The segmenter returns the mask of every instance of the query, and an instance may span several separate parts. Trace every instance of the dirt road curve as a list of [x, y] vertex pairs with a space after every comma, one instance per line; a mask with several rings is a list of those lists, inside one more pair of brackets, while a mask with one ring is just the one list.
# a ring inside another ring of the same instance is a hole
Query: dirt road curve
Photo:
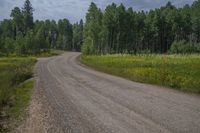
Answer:
[[80, 53], [66, 53], [61, 56], [44, 59], [40, 59], [37, 65], [36, 72], [36, 88], [30, 110], [31, 114], [24, 127], [19, 130], [22, 132], [41, 132], [78, 133], [163, 133], [167, 132], [182, 133], [200, 133], [200, 97], [182, 93], [174, 90], [143, 84], [133, 82], [117, 77], [91, 70], [80, 65], [76, 60]]

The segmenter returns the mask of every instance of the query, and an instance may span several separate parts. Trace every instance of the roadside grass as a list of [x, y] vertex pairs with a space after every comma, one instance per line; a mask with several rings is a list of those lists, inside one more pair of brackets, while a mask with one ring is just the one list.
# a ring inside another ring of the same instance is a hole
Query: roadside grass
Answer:
[[5, 122], [4, 125], [5, 127], [3, 129], [4, 133], [5, 131], [9, 131], [13, 129], [19, 125], [19, 124], [24, 118], [26, 114], [26, 109], [28, 108], [31, 97], [31, 94], [34, 82], [32, 81], [28, 81], [18, 86], [16, 89], [15, 95], [16, 95], [15, 99], [15, 103], [11, 106], [6, 108], [4, 108], [4, 112], [6, 112], [8, 117], [8, 119], [3, 122]]
[[36, 58], [43, 57], [49, 57], [53, 56], [60, 55], [65, 52], [63, 50], [59, 50], [49, 49], [51, 50], [43, 51], [40, 53], [33, 55], [35, 54], [32, 54], [28, 55], [30, 54], [22, 55], [18, 55], [15, 53], [7, 55], [2, 53], [0, 53], [0, 59], [3, 58], [7, 57], [11, 58], [18, 57], [38, 57]]
[[32, 57], [2, 57], [4, 58], [0, 58], [0, 132], [4, 132], [10, 129], [10, 123], [13, 123], [21, 115], [23, 111], [27, 106], [30, 96], [29, 92], [32, 88], [33, 84], [33, 81], [24, 82], [26, 81], [26, 80], [31, 78], [32, 77], [34, 64], [36, 63], [36, 58]]
[[165, 86], [179, 90], [194, 93], [200, 93], [200, 55], [135, 55], [115, 55], [93, 56], [89, 56], [81, 55], [80, 59], [82, 63], [97, 70], [101, 71], [126, 78], [138, 82], [147, 83]]
[[28, 106], [30, 99], [31, 95], [31, 91], [33, 87], [33, 81], [29, 81], [28, 79], [32, 78], [33, 74], [33, 68], [37, 60], [36, 58], [43, 57], [49, 57], [59, 55], [63, 53], [64, 53], [64, 51], [58, 50], [51, 50], [47, 51], [44, 51], [41, 53], [37, 55], [31, 55], [17, 56], [16, 54], [8, 55], [9, 56], [0, 53], [0, 132], [6, 132], [11, 130], [16, 127], [19, 123], [24, 117], [25, 113], [25, 110]]
[[48, 57], [60, 55], [65, 52], [61, 50], [54, 50], [52, 49], [46, 52], [42, 52], [41, 54], [36, 55], [36, 57]]
[[16, 89], [16, 101], [15, 105], [11, 107], [8, 109], [8, 113], [14, 116], [14, 117], [19, 119], [21, 115], [21, 113], [25, 110], [29, 103], [31, 96], [30, 98], [31, 92], [31, 91], [33, 87], [34, 82], [32, 81], [28, 81], [22, 84], [18, 87]]

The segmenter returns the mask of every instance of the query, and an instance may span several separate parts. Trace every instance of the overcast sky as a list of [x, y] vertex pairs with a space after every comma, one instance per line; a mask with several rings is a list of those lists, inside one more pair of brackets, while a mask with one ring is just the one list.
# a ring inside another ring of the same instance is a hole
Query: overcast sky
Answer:
[[[89, 6], [92, 1], [96, 3], [98, 7], [104, 9], [105, 6], [114, 2], [118, 4], [122, 3], [127, 7], [133, 7], [134, 10], [147, 10], [157, 8], [166, 4], [168, 0], [30, 0], [35, 10], [34, 13], [34, 19], [53, 19], [57, 20], [61, 18], [68, 18], [72, 23], [78, 21], [82, 18], [84, 19], [86, 13]], [[0, 20], [4, 19], [5, 18], [9, 18], [11, 10], [16, 6], [21, 7], [22, 7], [25, 0], [0, 0]], [[186, 4], [192, 4], [194, 0], [171, 0], [172, 3], [177, 6], [182, 6]]]

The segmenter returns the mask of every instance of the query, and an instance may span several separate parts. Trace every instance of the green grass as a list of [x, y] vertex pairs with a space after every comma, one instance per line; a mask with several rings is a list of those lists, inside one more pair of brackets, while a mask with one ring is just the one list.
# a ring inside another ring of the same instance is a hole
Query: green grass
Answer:
[[56, 56], [61, 54], [65, 52], [61, 50], [52, 50], [54, 49], [47, 51], [49, 52], [44, 52], [40, 54], [36, 55], [36, 57], [47, 57]]
[[50, 49], [51, 50], [44, 51], [35, 55], [33, 54], [27, 55], [29, 54], [23, 55], [18, 55], [15, 53], [7, 55], [5, 53], [1, 53], [0, 51], [0, 59], [3, 58], [10, 58], [25, 57], [38, 57], [36, 58], [45, 57], [49, 57], [59, 55], [65, 52], [65, 51], [60, 50]]
[[142, 55], [133, 56], [129, 55], [116, 55], [94, 56], [86, 56], [82, 55], [80, 59], [82, 63], [96, 69], [97, 70], [101, 71], [126, 78], [134, 81], [159, 85], [165, 86], [176, 89], [189, 92], [196, 93], [200, 93], [200, 56], [198, 55]]
[[26, 81], [26, 80], [31, 78], [33, 75], [33, 68], [36, 62], [36, 58], [43, 57], [48, 57], [62, 54], [63, 52], [64, 51], [56, 50], [51, 50], [49, 51], [40, 53], [40, 54], [34, 56], [32, 55], [29, 56], [27, 55], [19, 57], [15, 54], [9, 55], [7, 56], [0, 53], [0, 132], [5, 132], [11, 130], [16, 125], [17, 127], [18, 122], [23, 118], [25, 110], [28, 106], [31, 97], [30, 93], [33, 87], [33, 81], [24, 82]]
[[28, 81], [24, 83], [16, 88], [15, 96], [16, 94], [15, 101], [16, 101], [11, 107], [7, 108], [5, 108], [5, 112], [7, 112], [9, 117], [9, 120], [7, 120], [7, 124], [8, 128], [3, 130], [11, 130], [17, 126], [20, 121], [24, 119], [25, 113], [26, 115], [25, 111], [28, 107], [31, 97], [31, 92], [33, 87], [33, 83], [35, 82], [32, 81]]
[[28, 81], [24, 83], [16, 88], [16, 101], [15, 105], [10, 107], [8, 110], [9, 114], [15, 116], [15, 118], [19, 118], [21, 115], [21, 114], [28, 105], [29, 104], [31, 91], [33, 87], [33, 81]]
[[10, 126], [11, 121], [15, 120], [20, 116], [20, 112], [23, 112], [24, 108], [26, 108], [26, 106], [28, 102], [30, 97], [29, 93], [29, 89], [32, 89], [32, 82], [27, 82], [23, 84], [23, 82], [32, 77], [34, 64], [36, 63], [36, 58], [32, 57], [2, 57], [4, 58], [0, 58], [0, 132], [9, 129], [9, 124]]

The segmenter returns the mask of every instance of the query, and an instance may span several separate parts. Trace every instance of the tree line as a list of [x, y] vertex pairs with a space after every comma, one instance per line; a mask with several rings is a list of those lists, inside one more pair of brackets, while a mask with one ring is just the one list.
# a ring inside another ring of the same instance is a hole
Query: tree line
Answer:
[[82, 44], [83, 32], [83, 22], [81, 19], [80, 23], [72, 24], [70, 23], [68, 19], [61, 19], [57, 22], [54, 20], [38, 20], [34, 21], [33, 14], [34, 10], [29, 0], [26, 0], [24, 4], [23, 8], [16, 7], [12, 10], [10, 15], [11, 19], [4, 19], [4, 20], [0, 22], [0, 54], [7, 54], [28, 55], [32, 55], [39, 54], [43, 52], [47, 52], [51, 49], [72, 50], [76, 51], [80, 50], [81, 44]]
[[82, 47], [82, 51], [86, 54], [95, 54], [118, 53], [129, 53], [133, 54], [140, 53], [169, 53], [167, 52], [176, 53], [200, 53], [200, 0], [199, 0], [190, 5], [185, 5], [184, 7], [180, 8], [175, 7], [170, 1], [164, 6], [155, 10], [151, 10], [147, 12], [143, 11], [136, 12], [131, 8], [127, 8], [122, 4], [118, 6], [114, 3], [107, 6], [103, 12], [92, 2], [90, 6], [86, 16], [86, 21], [84, 29], [84, 43]]
[[180, 9], [176, 7], [169, 1], [165, 6], [149, 11], [135, 11], [131, 8], [126, 8], [123, 4], [119, 5], [113, 4], [107, 6], [103, 12], [96, 4], [92, 2], [86, 15], [85, 24], [82, 20], [72, 25], [68, 19], [61, 19], [56, 22], [55, 20], [38, 20], [34, 21], [33, 14], [34, 10], [29, 0], [25, 0], [23, 8], [16, 7], [10, 12], [11, 19], [5, 19], [0, 22], [0, 54], [11, 54], [24, 55], [39, 54], [43, 52], [47, 52], [51, 49], [57, 49], [73, 51], [81, 51], [85, 54], [130, 53], [128, 54], [147, 53], [200, 53], [200, 0], [195, 1], [192, 5], [186, 5]]

